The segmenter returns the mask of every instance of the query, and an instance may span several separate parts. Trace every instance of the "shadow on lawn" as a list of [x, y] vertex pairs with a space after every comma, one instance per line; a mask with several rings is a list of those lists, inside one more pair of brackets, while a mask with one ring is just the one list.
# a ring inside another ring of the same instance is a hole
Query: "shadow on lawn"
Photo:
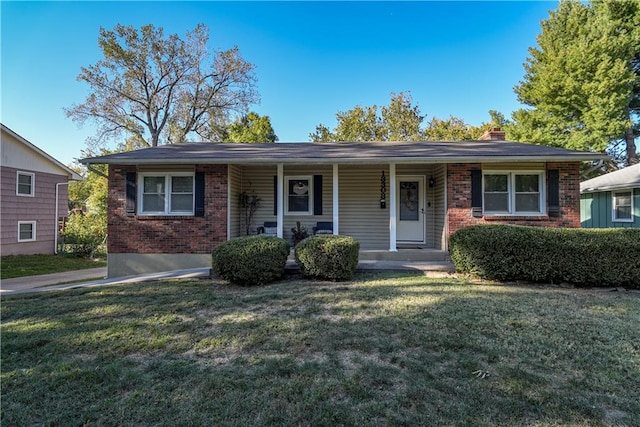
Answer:
[[634, 424], [640, 411], [640, 393], [636, 388], [640, 370], [640, 333], [634, 325], [640, 313], [639, 298], [577, 290], [476, 286], [457, 280], [430, 280], [413, 273], [362, 273], [350, 282], [314, 282], [291, 279], [258, 288], [242, 288], [204, 281], [159, 282], [2, 299], [3, 424], [69, 423], [277, 425], [294, 424], [317, 425], [409, 424], [502, 425], [555, 424], [587, 425]]

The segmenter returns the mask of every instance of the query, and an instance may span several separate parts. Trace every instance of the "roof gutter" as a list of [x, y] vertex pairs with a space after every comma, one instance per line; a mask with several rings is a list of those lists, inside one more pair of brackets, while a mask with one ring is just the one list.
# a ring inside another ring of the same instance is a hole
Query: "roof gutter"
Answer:
[[104, 174], [103, 172], [99, 170], [94, 168], [91, 163], [87, 162], [88, 163], [84, 163], [88, 170], [98, 175], [107, 179], [108, 179], [108, 175]]
[[[455, 163], [485, 163], [508, 162], [544, 162], [591, 161], [600, 160], [608, 156], [600, 154], [585, 154], [575, 158], [563, 156], [545, 156], [541, 157], [523, 156], [505, 156], [484, 158], [479, 156], [467, 157], [422, 158], [393, 157], [364, 159], [360, 158], [249, 158], [223, 159], [181, 158], [165, 159], [112, 159], [102, 162], [98, 161], [94, 164], [142, 165], [193, 164], [263, 164], [302, 164], [306, 163], [319, 164], [356, 164], [360, 165], [388, 163], [405, 164], [416, 164], [423, 163], [432, 164]], [[107, 176], [91, 167], [91, 162], [84, 162], [88, 169], [102, 176]]]

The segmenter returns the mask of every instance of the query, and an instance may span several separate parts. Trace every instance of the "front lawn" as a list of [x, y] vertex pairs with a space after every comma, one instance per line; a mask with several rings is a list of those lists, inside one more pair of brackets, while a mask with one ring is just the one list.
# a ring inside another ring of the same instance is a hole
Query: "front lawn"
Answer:
[[282, 425], [344, 426], [409, 425], [527, 426], [534, 425], [609, 426], [640, 426], [640, 293], [474, 284], [455, 279], [430, 279], [415, 274], [359, 273], [351, 283], [309, 282], [293, 278], [271, 285], [244, 289], [206, 280], [170, 281], [2, 297], [1, 329], [2, 387], [1, 425], [17, 426], [50, 425], [211, 425], [231, 426]]
[[5, 279], [38, 275], [68, 271], [95, 268], [106, 266], [106, 259], [90, 259], [74, 256], [60, 254], [58, 255], [14, 255], [1, 257], [0, 262], [0, 279]]

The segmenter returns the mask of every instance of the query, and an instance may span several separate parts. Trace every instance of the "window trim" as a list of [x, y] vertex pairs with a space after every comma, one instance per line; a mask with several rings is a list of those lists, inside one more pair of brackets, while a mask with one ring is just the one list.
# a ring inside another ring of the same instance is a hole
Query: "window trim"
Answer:
[[[629, 223], [634, 222], [634, 189], [621, 189], [619, 190], [615, 190], [611, 192], [611, 198], [612, 206], [611, 204], [612, 212], [612, 222], [620, 222]], [[630, 193], [630, 218], [618, 218], [616, 214], [616, 206], [615, 202], [619, 193]]]
[[[195, 183], [195, 172], [139, 172], [137, 179], [137, 196], [138, 200], [137, 207], [137, 214], [141, 216], [195, 216], [195, 198], [196, 194]], [[171, 198], [172, 194], [171, 189], [171, 181], [173, 177], [182, 177], [184, 176], [188, 176], [192, 178], [192, 196], [191, 211], [185, 211], [171, 212]], [[164, 211], [144, 211], [144, 177], [164, 177]]]
[[[483, 215], [488, 216], [538, 216], [547, 214], [546, 199], [546, 183], [544, 170], [520, 170], [516, 171], [498, 170], [489, 169], [482, 171], [482, 203]], [[539, 211], [515, 211], [516, 199], [515, 183], [516, 177], [521, 175], [537, 175], [539, 180]], [[508, 211], [487, 211], [485, 208], [485, 175], [507, 175], [507, 179]]]
[[[16, 171], [16, 194], [17, 196], [26, 197], [34, 197], [35, 195], [35, 173], [22, 171]], [[28, 194], [19, 192], [19, 190], [20, 184], [19, 179], [21, 175], [28, 176], [31, 178], [30, 189], [30, 193]]]
[[[290, 216], [300, 215], [307, 216], [312, 216], [314, 213], [314, 208], [313, 204], [314, 200], [313, 193], [314, 186], [313, 185], [313, 175], [297, 175], [295, 176], [284, 176], [284, 183], [285, 189], [284, 193], [285, 199], [284, 214]], [[307, 192], [308, 202], [308, 209], [306, 212], [302, 211], [295, 211], [291, 212], [289, 209], [289, 199], [290, 195], [288, 190], [290, 181], [294, 181], [297, 180], [305, 180], [309, 183], [308, 194]]]
[[[36, 231], [37, 221], [18, 221], [18, 230], [17, 241], [20, 242], [30, 242], [35, 241], [37, 240], [36, 235]], [[21, 231], [20, 229], [22, 224], [28, 224], [32, 225], [32, 235], [30, 239], [21, 239]]]

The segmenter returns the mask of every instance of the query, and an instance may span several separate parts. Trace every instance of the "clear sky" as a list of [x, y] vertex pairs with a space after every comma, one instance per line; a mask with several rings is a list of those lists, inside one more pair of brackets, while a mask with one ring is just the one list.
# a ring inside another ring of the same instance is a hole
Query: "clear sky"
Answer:
[[117, 24], [140, 26], [147, 24], [164, 27], [165, 32], [182, 36], [201, 22], [210, 28], [210, 49], [227, 49], [237, 45], [243, 58], [255, 65], [261, 102], [250, 109], [269, 117], [281, 142], [305, 142], [318, 123], [334, 128], [336, 111], [345, 111], [359, 105], [387, 105], [392, 92], [409, 92], [427, 119], [456, 116], [475, 126], [489, 119], [488, 110], [495, 109], [508, 116], [519, 107], [513, 88], [524, 76], [523, 64], [540, 31], [540, 23], [558, 3], [550, 1], [446, 2], [180, 2], [158, 1], [134, 2], [1, 2], [0, 6], [1, 24], [1, 100], [0, 121], [66, 165], [79, 157], [92, 128], [80, 128], [64, 115], [63, 108], [83, 102], [88, 92], [88, 86], [76, 80], [81, 67], [96, 63], [102, 57], [97, 42], [100, 27], [111, 29]]

